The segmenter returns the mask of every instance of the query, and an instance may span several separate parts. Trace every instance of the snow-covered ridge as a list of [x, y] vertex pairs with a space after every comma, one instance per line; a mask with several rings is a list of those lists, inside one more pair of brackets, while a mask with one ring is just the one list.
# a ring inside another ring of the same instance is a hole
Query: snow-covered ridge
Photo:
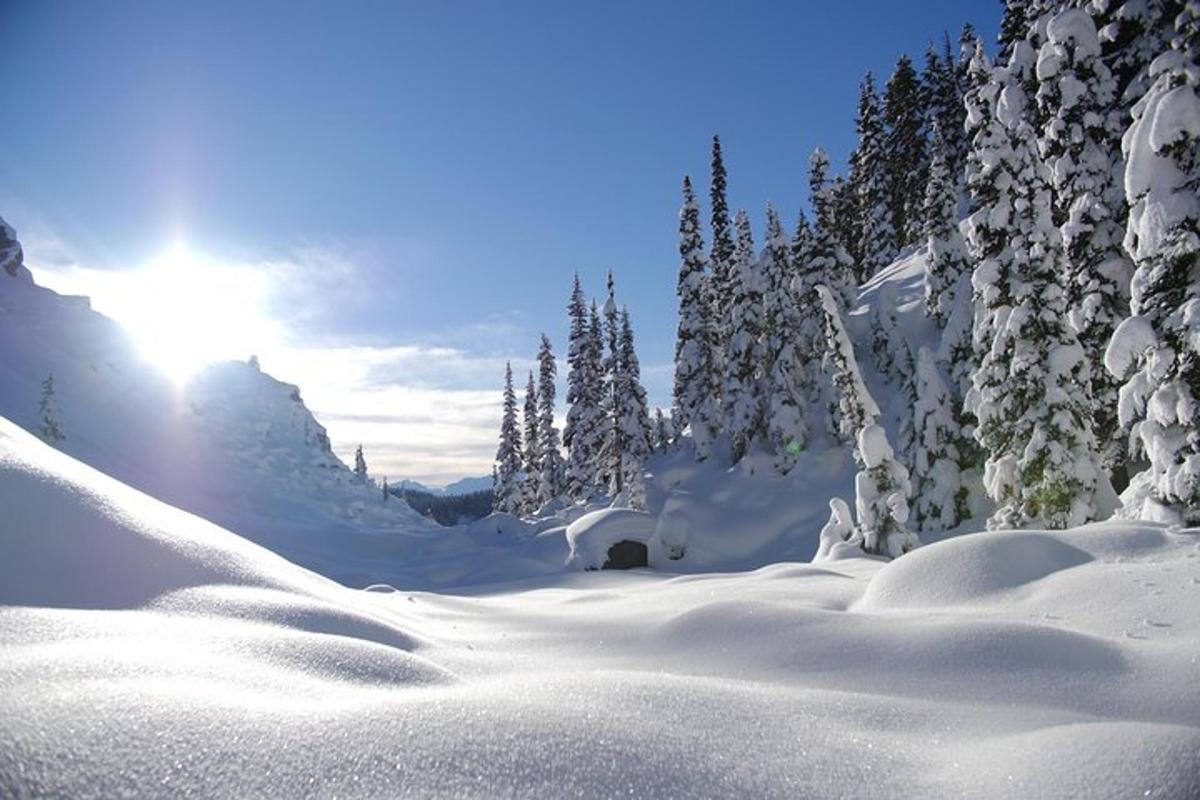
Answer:
[[[427, 535], [433, 526], [395, 497], [384, 503], [381, 491], [361, 481], [333, 454], [325, 431], [304, 404], [298, 388], [276, 380], [250, 363], [232, 362], [213, 364], [179, 388], [140, 358], [121, 327], [91, 309], [85, 298], [64, 297], [35, 284], [24, 269], [15, 279], [0, 273], [0, 415], [32, 431], [41, 425], [39, 405], [45, 379], [51, 374], [64, 440], [57, 444], [63, 451], [162, 500], [228, 526], [298, 562], [334, 576], [353, 562], [357, 538], [396, 534]], [[359, 578], [370, 582], [373, 576], [359, 571]]]

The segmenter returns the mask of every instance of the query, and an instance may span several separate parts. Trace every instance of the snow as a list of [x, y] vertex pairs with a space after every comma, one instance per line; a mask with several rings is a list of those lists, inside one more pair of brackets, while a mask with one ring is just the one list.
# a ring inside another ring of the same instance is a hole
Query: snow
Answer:
[[[985, 533], [945, 540], [890, 562], [845, 554], [819, 564], [779, 563], [746, 573], [675, 575], [667, 571], [566, 573], [438, 595], [381, 585], [364, 592], [341, 587], [227, 531], [109, 479], [7, 422], [0, 422], [0, 502], [13, 522], [0, 532], [0, 785], [6, 795], [101, 797], [164, 792], [174, 795], [569, 797], [626, 796], [782, 797], [1085, 796], [1188, 797], [1199, 792], [1200, 697], [1193, 689], [1200, 643], [1200, 531], [1113, 523], [1059, 532]], [[591, 521], [630, 531], [636, 512], [614, 512]]]

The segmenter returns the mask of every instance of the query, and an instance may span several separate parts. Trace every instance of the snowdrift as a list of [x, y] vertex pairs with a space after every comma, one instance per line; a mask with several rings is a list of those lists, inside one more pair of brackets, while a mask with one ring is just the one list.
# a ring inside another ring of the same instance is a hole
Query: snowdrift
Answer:
[[[98, 797], [171, 794], [213, 796], [712, 797], [1195, 797], [1200, 790], [1200, 696], [1194, 691], [1200, 633], [1200, 531], [1109, 523], [1070, 531], [980, 534], [952, 538], [891, 562], [859, 557], [816, 565], [781, 563], [747, 573], [668, 576], [661, 572], [561, 572], [455, 597], [374, 586], [369, 593], [343, 588], [229, 532], [98, 473], [6, 422], [0, 424], [0, 760], [0, 795]], [[523, 532], [510, 549], [561, 560], [566, 555], [563, 531]]]

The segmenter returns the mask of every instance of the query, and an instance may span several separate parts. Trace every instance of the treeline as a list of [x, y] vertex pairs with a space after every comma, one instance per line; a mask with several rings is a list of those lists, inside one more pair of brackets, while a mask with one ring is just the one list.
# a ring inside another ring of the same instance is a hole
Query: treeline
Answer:
[[492, 491], [486, 490], [458, 495], [440, 495], [403, 488], [391, 487], [388, 491], [394, 496], [401, 498], [414, 510], [444, 526], [450, 526], [472, 522], [489, 515], [492, 511]]
[[[916, 543], [907, 526], [931, 530], [953, 527], [965, 518], [973, 489], [991, 500], [990, 527], [1066, 527], [1101, 518], [1106, 484], [1125, 486], [1125, 514], [1194, 524], [1200, 521], [1200, 83], [1198, 3], [1157, 0], [1046, 2], [1007, 2], [995, 61], [969, 27], [960, 35], [956, 54], [946, 37], [928, 50], [921, 73], [903, 56], [880, 94], [870, 73], [861, 82], [856, 145], [845, 176], [830, 176], [828, 155], [818, 148], [810, 159], [809, 208], [788, 231], [768, 204], [764, 242], [757, 247], [746, 211], [730, 214], [721, 142], [713, 137], [707, 246], [700, 207], [691, 179], [683, 179], [673, 409], [659, 431], [646, 412], [631, 342], [610, 295], [605, 324], [573, 294], [566, 471], [556, 472], [557, 441], [541, 417], [527, 432], [539, 451], [523, 455], [517, 443], [516, 401], [509, 377], [496, 486], [498, 507], [520, 512], [607, 492], [639, 504], [642, 461], [653, 446], [689, 447], [697, 459], [735, 463], [753, 450], [769, 454], [780, 474], [791, 472], [799, 454], [823, 437], [853, 445], [860, 470], [856, 483], [857, 524], [846, 533], [871, 551], [898, 554]], [[857, 287], [909, 248], [926, 247], [924, 311], [940, 336], [934, 346], [913, 351], [898, 325], [893, 297], [881, 290], [874, 312], [869, 353], [858, 353], [842, 321], [857, 299]], [[866, 388], [857, 362], [864, 354], [911, 404], [895, 450], [879, 423], [880, 410]]]

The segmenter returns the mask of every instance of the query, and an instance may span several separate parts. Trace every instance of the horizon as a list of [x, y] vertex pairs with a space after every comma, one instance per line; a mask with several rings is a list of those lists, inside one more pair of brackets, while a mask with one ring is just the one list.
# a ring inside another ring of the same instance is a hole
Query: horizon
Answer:
[[[181, 382], [203, 361], [257, 355], [265, 372], [298, 386], [344, 461], [361, 441], [373, 473], [435, 487], [491, 473], [505, 361], [522, 377], [545, 330], [563, 364], [570, 278], [577, 271], [589, 296], [602, 297], [605, 272], [614, 270], [619, 301], [630, 306], [650, 405], [670, 409], [680, 180], [690, 173], [706, 212], [710, 137], [721, 135], [733, 207], [746, 206], [761, 244], [763, 209], [770, 199], [789, 221], [807, 201], [806, 168], [809, 151], [822, 145], [839, 173], [853, 142], [858, 83], [869, 69], [881, 87], [901, 52], [921, 65], [925, 44], [969, 21], [990, 45], [1001, 11], [993, 0], [902, 8], [882, 3], [865, 22], [858, 8], [777, 9], [772, 25], [761, 24], [762, 12], [718, 4], [574, 9], [536, 3], [514, 9], [472, 5], [471, 24], [461, 24], [461, 9], [365, 5], [353, 16], [313, 3], [285, 15], [283, 5], [125, 3], [117, 7], [29, 4], [8, 9], [0, 40], [0, 75], [18, 113], [0, 136], [0, 207], [25, 244], [27, 262], [39, 283], [64, 293], [89, 295], [95, 307], [125, 325], [148, 357]], [[205, 323], [218, 309], [229, 318], [217, 337]], [[720, 44], [723, 70], [711, 70], [704, 55]]]

